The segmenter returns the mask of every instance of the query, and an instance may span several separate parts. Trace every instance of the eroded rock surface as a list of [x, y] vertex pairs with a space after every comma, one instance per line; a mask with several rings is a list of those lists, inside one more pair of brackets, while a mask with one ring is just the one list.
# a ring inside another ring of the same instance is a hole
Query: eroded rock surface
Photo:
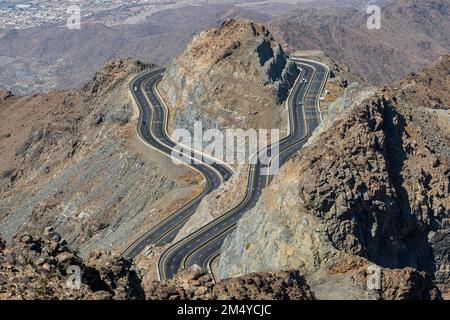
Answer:
[[[0, 250], [0, 300], [71, 299], [105, 300], [112, 299], [144, 299], [144, 293], [136, 272], [131, 269], [131, 262], [109, 252], [103, 251], [98, 251], [90, 255], [86, 262], [67, 246], [67, 242], [63, 238], [57, 239], [57, 232], [42, 238], [34, 238], [27, 234], [19, 235], [15, 246]], [[78, 287], [76, 281], [70, 281], [71, 272], [69, 267], [77, 267], [80, 271], [80, 284]]]
[[[392, 273], [407, 273], [403, 276], [414, 282], [417, 275], [424, 279], [430, 279], [445, 294], [449, 289], [450, 271], [448, 267], [450, 260], [448, 237], [450, 230], [450, 147], [449, 131], [441, 128], [436, 115], [422, 110], [422, 100], [412, 99], [399, 83], [390, 88], [382, 88], [374, 98], [369, 98], [352, 110], [349, 115], [336, 121], [330, 129], [321, 134], [315, 143], [300, 151], [294, 159], [284, 166], [272, 184], [265, 190], [255, 208], [249, 211], [239, 223], [236, 230], [224, 243], [220, 263], [220, 271], [223, 278], [254, 272], [284, 270], [292, 268], [299, 269], [302, 275], [313, 279], [320, 273], [333, 274], [332, 270], [344, 261], [362, 260], [380, 266]], [[438, 69], [447, 63], [449, 57], [444, 57], [441, 61], [427, 69], [426, 73], [439, 74]], [[396, 298], [407, 295], [389, 291], [385, 296]], [[427, 83], [418, 82], [419, 87], [408, 90], [426, 90]], [[356, 284], [352, 282], [349, 291], [354, 292], [363, 282]], [[340, 280], [334, 283], [334, 288], [343, 284]], [[404, 271], [410, 267], [415, 271]], [[393, 281], [395, 277], [386, 277]]]
[[206, 300], [242, 300], [246, 299], [257, 300], [313, 300], [314, 297], [305, 281], [297, 271], [280, 272], [272, 273], [256, 273], [250, 274], [240, 277], [223, 280], [215, 284], [212, 280], [211, 276], [206, 274], [199, 266], [195, 265], [181, 272], [172, 280], [162, 283], [156, 281], [151, 283], [146, 291], [148, 299], [165, 300], [183, 299]]
[[285, 119], [286, 113], [281, 102], [285, 100], [289, 89], [293, 84], [299, 72], [295, 64], [288, 61], [283, 50], [264, 26], [247, 20], [231, 20], [225, 21], [219, 28], [201, 33], [189, 44], [185, 52], [175, 59], [167, 69], [161, 83], [161, 87], [174, 110], [173, 127], [192, 130], [195, 121], [202, 121], [204, 128], [268, 128], [286, 127]]

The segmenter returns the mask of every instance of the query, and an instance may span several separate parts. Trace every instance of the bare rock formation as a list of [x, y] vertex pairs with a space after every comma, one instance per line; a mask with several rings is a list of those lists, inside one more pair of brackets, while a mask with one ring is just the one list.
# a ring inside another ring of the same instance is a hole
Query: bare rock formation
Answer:
[[413, 73], [409, 75], [404, 79], [398, 82], [397, 87], [402, 89], [402, 95], [408, 100], [405, 102], [410, 102], [414, 105], [436, 109], [450, 109], [450, 94], [448, 88], [450, 88], [450, 59], [448, 54], [440, 57], [435, 61], [434, 60], [432, 67], [426, 69], [422, 72], [417, 74]]
[[[34, 238], [27, 234], [20, 235], [14, 246], [4, 247], [0, 240], [0, 300], [52, 300], [56, 299], [65, 300], [134, 300], [215, 299], [257, 299], [310, 300], [314, 298], [305, 281], [296, 271], [252, 274], [215, 283], [212, 278], [196, 265], [179, 273], [175, 279], [164, 282], [152, 281], [148, 283], [143, 283], [139, 272], [130, 261], [108, 251], [93, 251], [85, 260], [78, 256], [56, 232], [52, 231], [42, 238]], [[80, 270], [79, 278], [71, 278], [70, 269], [76, 267]]]
[[173, 127], [192, 129], [194, 121], [202, 121], [204, 129], [213, 128], [274, 128], [285, 127], [284, 108], [280, 103], [285, 100], [288, 92], [299, 72], [295, 64], [288, 61], [283, 50], [264, 26], [250, 21], [230, 19], [226, 21], [217, 28], [200, 34], [188, 45], [187, 50], [170, 64], [161, 82], [161, 87], [174, 110]]
[[[114, 299], [144, 299], [144, 293], [136, 272], [131, 269], [131, 262], [123, 259], [119, 256], [106, 252], [97, 252], [89, 257], [89, 262], [85, 263], [77, 254], [68, 247], [65, 240], [55, 238], [55, 232], [52, 237], [34, 238], [26, 233], [19, 236], [15, 246], [0, 250], [0, 300], [18, 300], [79, 299], [99, 300]], [[80, 272], [79, 277], [80, 281], [79, 285], [69, 279], [71, 273], [69, 267], [77, 267]]]
[[181, 299], [208, 300], [313, 300], [314, 297], [305, 281], [297, 271], [270, 273], [255, 273], [235, 278], [226, 279], [215, 284], [210, 275], [206, 274], [199, 266], [195, 265], [181, 272], [174, 279], [163, 283], [156, 281], [150, 283], [146, 289], [147, 298], [153, 300], [177, 300]]

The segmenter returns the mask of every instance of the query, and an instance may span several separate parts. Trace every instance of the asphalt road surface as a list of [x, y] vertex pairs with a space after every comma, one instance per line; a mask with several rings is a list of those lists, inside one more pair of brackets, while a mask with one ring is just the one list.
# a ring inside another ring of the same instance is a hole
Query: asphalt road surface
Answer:
[[[202, 174], [205, 180], [205, 187], [202, 193], [148, 231], [125, 250], [124, 255], [129, 258], [133, 258], [137, 255], [149, 245], [162, 246], [173, 241], [179, 231], [192, 214], [194, 213], [204, 196], [216, 189], [225, 181], [229, 180], [233, 174], [233, 170], [224, 164], [216, 163], [209, 165], [201, 161], [203, 154], [194, 150], [185, 155], [191, 159], [185, 163], [190, 167]], [[157, 69], [142, 73], [132, 80], [129, 88], [138, 107], [140, 112], [137, 129], [139, 136], [144, 143], [170, 157], [174, 151], [176, 144], [169, 136], [167, 132], [167, 108], [162, 102], [158, 95], [155, 87], [163, 75], [164, 69]]]

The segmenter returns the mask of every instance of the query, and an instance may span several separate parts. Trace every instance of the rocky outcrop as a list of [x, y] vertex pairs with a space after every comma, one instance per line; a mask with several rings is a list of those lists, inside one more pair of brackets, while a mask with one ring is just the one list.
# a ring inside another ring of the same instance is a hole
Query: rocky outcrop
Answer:
[[368, 87], [359, 82], [351, 82], [342, 89], [342, 94], [329, 104], [325, 112], [324, 103], [321, 103], [321, 108], [323, 116], [322, 121], [318, 128], [314, 132], [306, 145], [312, 144], [319, 138], [321, 133], [329, 129], [334, 123], [338, 119], [346, 117], [355, 107], [359, 105], [365, 100], [375, 95], [378, 90], [374, 87]]
[[[143, 280], [142, 271], [134, 266], [132, 262], [108, 251], [94, 251], [85, 260], [68, 247], [66, 241], [50, 227], [45, 229], [43, 238], [36, 238], [26, 234], [18, 235], [16, 245], [6, 247], [0, 240], [0, 300], [46, 300], [50, 299], [73, 300], [206, 300], [312, 300], [317, 298], [326, 298], [321, 290], [334, 295], [333, 288], [313, 283], [318, 293], [318, 297], [313, 294], [307, 281], [295, 270], [278, 272], [254, 273], [239, 277], [231, 278], [215, 283], [210, 275], [195, 265], [177, 274], [175, 278], [164, 282]], [[407, 268], [402, 270], [383, 269], [383, 282], [382, 299], [439, 299], [439, 293], [430, 280], [424, 273]], [[364, 261], [344, 260], [341, 264], [335, 267], [332, 276], [327, 277], [327, 284], [332, 280], [339, 284], [340, 290], [348, 290], [348, 284], [344, 281], [337, 282], [338, 274], [344, 274], [346, 280], [351, 279], [356, 282], [363, 278], [366, 267]], [[75, 267], [80, 272], [73, 278]]]
[[[187, 300], [224, 299], [259, 299], [310, 300], [314, 298], [305, 281], [296, 271], [252, 274], [215, 283], [209, 274], [205, 273], [200, 267], [194, 266], [179, 273], [175, 279], [164, 282], [153, 281], [146, 283], [141, 281], [141, 274], [130, 261], [122, 258], [117, 254], [106, 251], [94, 251], [84, 260], [68, 247], [66, 241], [51, 228], [47, 228], [43, 238], [34, 238], [26, 233], [17, 237], [16, 245], [5, 248], [0, 240], [0, 300], [46, 300], [50, 299], [73, 300], [144, 300], [166, 300], [183, 299]], [[76, 278], [72, 278], [74, 267], [80, 271]]]
[[271, 273], [255, 273], [239, 277], [224, 280], [215, 284], [210, 275], [206, 274], [199, 266], [195, 265], [181, 272], [174, 279], [163, 283], [155, 281], [150, 284], [148, 289], [146, 289], [147, 298], [153, 300], [177, 300], [181, 299], [196, 300], [313, 300], [314, 297], [304, 279], [295, 271]]
[[397, 88], [401, 88], [403, 97], [407, 99], [406, 102], [411, 103], [417, 106], [421, 106], [436, 109], [450, 109], [450, 94], [448, 90], [450, 86], [450, 78], [449, 74], [450, 66], [450, 55], [445, 55], [439, 57], [433, 64], [431, 68], [427, 68], [422, 72], [417, 74], [413, 73], [397, 83]]
[[[402, 96], [402, 91], [384, 87], [376, 97], [365, 101], [351, 111], [349, 115], [336, 121], [331, 128], [323, 133], [315, 143], [300, 151], [296, 157], [282, 168], [279, 174], [269, 187], [265, 189], [255, 208], [249, 211], [238, 224], [237, 229], [224, 243], [220, 260], [220, 276], [224, 278], [254, 272], [285, 270], [291, 268], [299, 269], [303, 276], [314, 278], [320, 273], [331, 274], [333, 269], [344, 260], [363, 260], [390, 270], [404, 270], [410, 268], [405, 277], [414, 283], [417, 274], [422, 274], [421, 279], [432, 279], [442, 292], [447, 292], [450, 275], [448, 268], [450, 258], [447, 237], [450, 230], [450, 145], [447, 132], [437, 129], [435, 115], [420, 110], [421, 105], [416, 106]], [[407, 295], [394, 292], [385, 295], [394, 298]]]
[[295, 64], [288, 61], [283, 50], [264, 26], [250, 21], [230, 19], [226, 21], [217, 28], [200, 34], [189, 44], [185, 52], [174, 60], [167, 69], [160, 86], [165, 93], [167, 99], [174, 110], [173, 127], [192, 129], [194, 121], [202, 121], [204, 128], [264, 128], [271, 129], [285, 126], [284, 109], [281, 103], [285, 99], [299, 72]]
[[[73, 251], [67, 247], [66, 242], [57, 233], [52, 233], [51, 237], [39, 238], [34, 238], [27, 234], [20, 235], [16, 245], [0, 251], [0, 300], [7, 300], [80, 299], [98, 300], [113, 299], [144, 299], [144, 293], [136, 272], [131, 269], [131, 262], [108, 252], [97, 252], [91, 255], [86, 263]], [[69, 281], [72, 274], [69, 267], [78, 267], [80, 283]]]
[[383, 293], [382, 298], [386, 300], [436, 300], [440, 299], [440, 293], [434, 284], [430, 276], [424, 272], [420, 272], [411, 268], [403, 268], [405, 269], [388, 270], [383, 273]]
[[1, 253], [4, 249], [5, 251], [6, 245], [6, 243], [1, 237], [0, 235], [0, 251]]

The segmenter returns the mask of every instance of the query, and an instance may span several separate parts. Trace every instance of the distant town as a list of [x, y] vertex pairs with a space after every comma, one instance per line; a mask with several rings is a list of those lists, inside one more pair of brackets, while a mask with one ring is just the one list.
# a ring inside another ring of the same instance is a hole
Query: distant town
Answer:
[[31, 28], [51, 24], [63, 24], [70, 18], [73, 13], [68, 9], [72, 6], [76, 6], [80, 8], [80, 17], [86, 21], [93, 22], [99, 22], [109, 25], [125, 23], [134, 23], [140, 17], [142, 18], [157, 11], [190, 5], [198, 5], [217, 2], [213, 0], [125, 0], [72, 0], [60, 1], [48, 0], [16, 1], [12, 0], [4, 1], [0, 1], [0, 30], [15, 30]]

